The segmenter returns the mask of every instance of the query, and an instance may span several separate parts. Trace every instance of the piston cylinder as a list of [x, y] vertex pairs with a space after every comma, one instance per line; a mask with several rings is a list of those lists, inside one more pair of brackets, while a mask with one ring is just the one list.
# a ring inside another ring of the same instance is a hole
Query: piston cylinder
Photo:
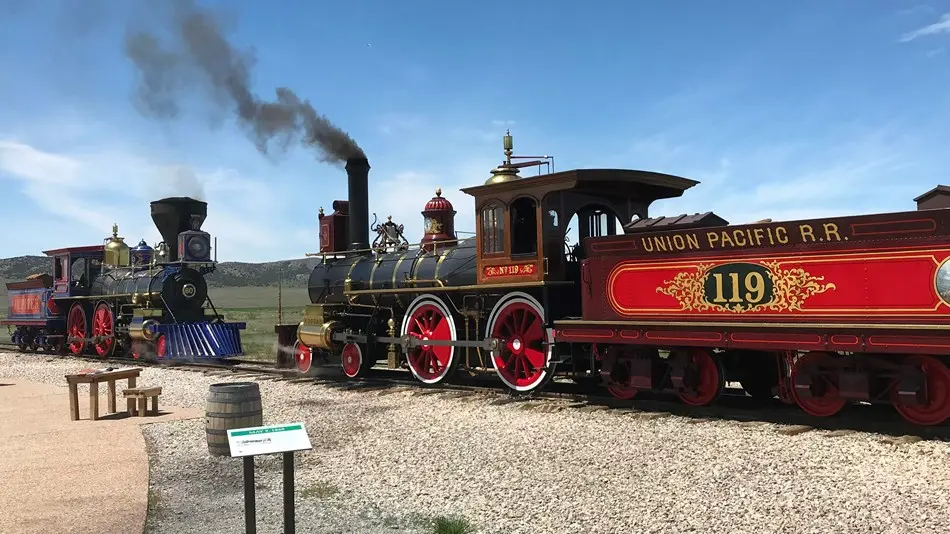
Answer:
[[331, 350], [336, 350], [340, 347], [333, 340], [331, 336], [342, 328], [342, 324], [337, 321], [329, 321], [321, 324], [309, 324], [302, 322], [298, 325], [297, 336], [298, 340], [304, 345], [312, 349]]

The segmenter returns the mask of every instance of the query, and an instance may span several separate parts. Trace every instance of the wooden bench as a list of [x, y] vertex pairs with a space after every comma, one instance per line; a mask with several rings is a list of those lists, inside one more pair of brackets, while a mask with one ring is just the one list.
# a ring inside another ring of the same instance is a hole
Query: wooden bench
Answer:
[[146, 415], [147, 401], [151, 397], [151, 410], [153, 414], [158, 414], [158, 398], [162, 392], [162, 387], [153, 387], [149, 388], [131, 388], [123, 390], [123, 394], [128, 400], [128, 408], [130, 416], [135, 416], [134, 401], [138, 399], [138, 406], [137, 415], [143, 417]]
[[[116, 380], [127, 379], [129, 388], [135, 388], [137, 379], [141, 371], [139, 367], [119, 370], [82, 372], [65, 376], [69, 389], [70, 411], [71, 420], [79, 420], [78, 391], [78, 384], [83, 383], [89, 384], [90, 403], [89, 408], [89, 418], [97, 421], [99, 414], [98, 404], [99, 396], [99, 383], [108, 382], [108, 413], [116, 413]], [[130, 411], [134, 408], [134, 399], [128, 399], [128, 407]]]

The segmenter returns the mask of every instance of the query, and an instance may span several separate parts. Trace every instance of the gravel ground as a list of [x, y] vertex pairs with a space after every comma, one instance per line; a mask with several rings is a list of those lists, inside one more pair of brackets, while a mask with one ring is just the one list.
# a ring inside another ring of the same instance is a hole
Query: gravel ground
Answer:
[[[436, 516], [462, 516], [482, 532], [515, 534], [649, 532], [809, 533], [813, 532], [908, 533], [945, 532], [950, 509], [950, 443], [903, 440], [871, 434], [813, 431], [786, 436], [777, 425], [711, 421], [697, 423], [684, 418], [604, 411], [523, 409], [521, 404], [491, 405], [479, 396], [419, 395], [411, 389], [388, 394], [349, 392], [312, 384], [260, 381], [265, 424], [305, 421], [315, 450], [297, 456], [297, 532], [432, 532], [426, 521]], [[149, 532], [240, 532], [244, 528], [241, 461], [208, 456], [202, 419], [143, 426], [151, 457]], [[164, 405], [203, 408], [208, 385], [224, 379], [191, 372], [145, 368], [140, 383], [162, 385]], [[0, 354], [0, 376], [64, 385], [63, 374], [92, 365], [86, 361]], [[281, 531], [281, 486], [279, 457], [258, 459], [258, 524], [260, 533]]]

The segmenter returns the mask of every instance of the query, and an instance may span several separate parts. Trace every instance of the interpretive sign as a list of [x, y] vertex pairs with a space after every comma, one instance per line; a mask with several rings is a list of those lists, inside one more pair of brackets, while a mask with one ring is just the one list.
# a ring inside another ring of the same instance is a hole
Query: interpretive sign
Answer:
[[312, 446], [303, 423], [288, 424], [227, 430], [230, 449], [232, 457], [241, 457], [307, 450], [311, 450]]

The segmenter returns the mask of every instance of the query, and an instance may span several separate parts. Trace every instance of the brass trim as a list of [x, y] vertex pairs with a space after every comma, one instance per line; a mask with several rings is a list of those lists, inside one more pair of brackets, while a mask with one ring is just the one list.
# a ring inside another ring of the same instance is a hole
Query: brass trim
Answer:
[[721, 327], [764, 328], [799, 329], [805, 328], [820, 329], [883, 329], [918, 330], [950, 330], [950, 324], [932, 324], [928, 325], [916, 324], [885, 324], [877, 323], [873, 324], [841, 323], [786, 323], [752, 322], [674, 321], [642, 321], [638, 322], [630, 321], [613, 321], [557, 320], [553, 322], [556, 327], [563, 326], [599, 326], [632, 327], [630, 328], [663, 326], [678, 327]]
[[344, 291], [345, 296], [356, 296], [370, 294], [413, 293], [442, 292], [476, 290], [482, 291], [494, 289], [512, 289], [530, 287], [539, 287], [555, 285], [566, 285], [574, 283], [569, 281], [536, 281], [532, 282], [518, 282], [498, 284], [481, 284], [457, 286], [439, 287], [402, 288], [390, 289]]
[[346, 278], [350, 278], [352, 273], [352, 272], [357, 264], [365, 258], [362, 256], [357, 256], [354, 262], [352, 262], [348, 271]]
[[443, 261], [456, 249], [451, 248], [441, 255], [437, 261], [434, 272], [433, 279], [439, 279], [439, 271]]
[[375, 272], [381, 263], [381, 261], [377, 260], [379, 261], [374, 261], [374, 263], [370, 273], [369, 284], [369, 289], [373, 289]]
[[76, 296], [60, 296], [52, 295], [53, 300], [93, 300], [97, 299], [106, 301], [112, 298], [122, 298], [127, 297], [144, 296], [148, 297], [153, 296], [159, 292], [152, 292], [150, 293], [135, 293], [113, 294], [94, 295]]
[[405, 251], [399, 258], [396, 262], [395, 266], [393, 270], [392, 279], [392, 289], [396, 289], [397, 285], [396, 280], [401, 264], [406, 258], [408, 255], [408, 251]]

